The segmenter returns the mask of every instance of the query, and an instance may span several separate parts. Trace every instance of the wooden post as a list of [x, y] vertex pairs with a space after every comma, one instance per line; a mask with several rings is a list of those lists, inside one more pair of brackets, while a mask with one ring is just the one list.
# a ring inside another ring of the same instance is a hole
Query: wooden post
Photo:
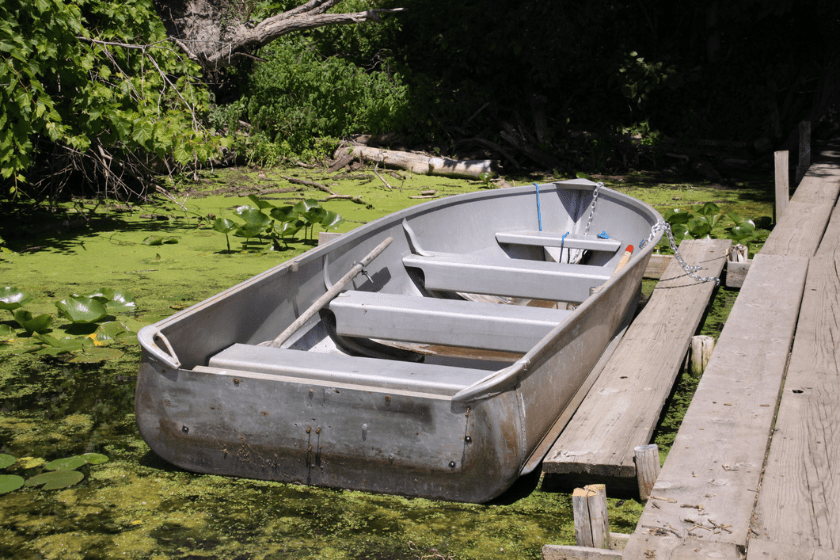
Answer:
[[798, 186], [810, 166], [810, 147], [811, 125], [810, 121], [801, 121], [799, 127], [800, 136], [799, 141], [799, 159], [796, 174], [796, 185]]
[[774, 153], [775, 167], [775, 224], [781, 218], [788, 203], [790, 198], [789, 177], [789, 151], [778, 151]]
[[641, 500], [647, 500], [650, 496], [661, 469], [658, 447], [655, 443], [646, 445], [634, 447], [638, 487]]
[[700, 335], [692, 337], [690, 354], [689, 371], [692, 376], [696, 378], [701, 377], [711, 356], [714, 349], [715, 341], [711, 336]]
[[573, 508], [576, 542], [578, 546], [592, 547], [602, 549], [609, 549], [609, 524], [605, 484], [596, 484], [574, 489], [573, 494]]

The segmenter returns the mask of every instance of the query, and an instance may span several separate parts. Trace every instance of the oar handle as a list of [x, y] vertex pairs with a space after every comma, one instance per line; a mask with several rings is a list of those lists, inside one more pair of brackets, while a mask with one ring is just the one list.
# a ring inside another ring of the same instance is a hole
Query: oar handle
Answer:
[[333, 299], [369, 264], [392, 243], [393, 238], [388, 237], [359, 262], [354, 265], [350, 270], [323, 295], [316, 300], [307, 310], [268, 345], [272, 347], [279, 347], [302, 326], [322, 308]]

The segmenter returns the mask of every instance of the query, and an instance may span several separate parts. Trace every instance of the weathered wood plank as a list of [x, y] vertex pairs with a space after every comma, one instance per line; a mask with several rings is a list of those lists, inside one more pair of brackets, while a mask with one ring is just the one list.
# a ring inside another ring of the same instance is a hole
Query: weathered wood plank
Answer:
[[796, 559], [819, 560], [840, 560], [840, 552], [834, 550], [830, 550], [807, 547], [801, 545], [797, 546], [773, 542], [757, 538], [750, 539], [747, 551], [747, 560], [787, 560]]
[[761, 537], [777, 543], [828, 549], [840, 552], [840, 400], [840, 281], [835, 258], [815, 257], [810, 260], [808, 276], [794, 343], [760, 495], [757, 503], [754, 530]]
[[809, 257], [814, 255], [821, 241], [833, 207], [840, 192], [840, 167], [830, 163], [814, 163], [797, 188], [790, 202], [762, 248], [761, 253], [769, 255], [781, 255]]
[[687, 540], [681, 539], [666, 533], [662, 535], [646, 535], [642, 538], [631, 538], [624, 551], [622, 558], [626, 560], [708, 560], [712, 557], [716, 560], [742, 560], [742, 556], [737, 545], [731, 543], [711, 542], [700, 542], [691, 539]]
[[[808, 259], [761, 254], [757, 255], [723, 330], [638, 525], [628, 545], [637, 542], [635, 550], [652, 535], [673, 534], [676, 543], [720, 542], [746, 547], [752, 511], [759, 480], [805, 283]], [[640, 554], [624, 558], [645, 558]]]
[[644, 272], [642, 277], [652, 279], [660, 279], [673, 259], [673, 256], [669, 255], [663, 255], [655, 254], [652, 255]]
[[[652, 432], [684, 358], [691, 337], [695, 332], [714, 287], [714, 282], [699, 283], [687, 276], [673, 260], [644, 309], [634, 321], [585, 400], [548, 454], [543, 464], [543, 473], [589, 473], [606, 476], [635, 477], [634, 447], [649, 443]], [[689, 264], [701, 264], [707, 268], [701, 275], [719, 276], [731, 241], [707, 239], [684, 241], [679, 249]]]
[[836, 205], [832, 210], [828, 224], [816, 254], [816, 256], [840, 258], [840, 205]]

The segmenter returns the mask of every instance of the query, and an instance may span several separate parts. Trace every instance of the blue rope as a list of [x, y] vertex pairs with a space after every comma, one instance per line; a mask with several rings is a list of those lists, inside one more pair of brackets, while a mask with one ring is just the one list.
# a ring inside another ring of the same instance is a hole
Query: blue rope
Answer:
[[565, 238], [569, 235], [570, 232], [567, 231], [562, 237], [561, 240], [561, 246], [560, 257], [562, 261], [562, 255], [564, 247]]
[[536, 195], [538, 214], [538, 221], [539, 231], [542, 231], [541, 217], [540, 194], [539, 185], [535, 182], [534, 184], [536, 188]]

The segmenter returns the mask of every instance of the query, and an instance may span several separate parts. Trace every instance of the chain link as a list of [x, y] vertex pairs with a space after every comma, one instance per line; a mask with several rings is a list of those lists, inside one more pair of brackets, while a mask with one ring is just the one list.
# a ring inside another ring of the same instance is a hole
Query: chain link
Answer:
[[593, 221], [594, 213], [597, 201], [600, 193], [600, 189], [604, 186], [603, 182], [598, 182], [595, 187], [593, 191], [593, 198], [591, 203], [589, 216], [584, 230], [583, 235], [588, 235], [592, 221]]
[[700, 282], [715, 282], [716, 285], [719, 285], [720, 281], [718, 277], [702, 277], [695, 273], [704, 268], [698, 265], [694, 266], [688, 265], [679, 251], [669, 224], [661, 219], [651, 228], [651, 232], [647, 239], [643, 240], [640, 244], [640, 249], [644, 248], [647, 244], [651, 243], [658, 232], [665, 231], [669, 241], [670, 246], [674, 253], [674, 255], [681, 267], [686, 273], [690, 277]]

